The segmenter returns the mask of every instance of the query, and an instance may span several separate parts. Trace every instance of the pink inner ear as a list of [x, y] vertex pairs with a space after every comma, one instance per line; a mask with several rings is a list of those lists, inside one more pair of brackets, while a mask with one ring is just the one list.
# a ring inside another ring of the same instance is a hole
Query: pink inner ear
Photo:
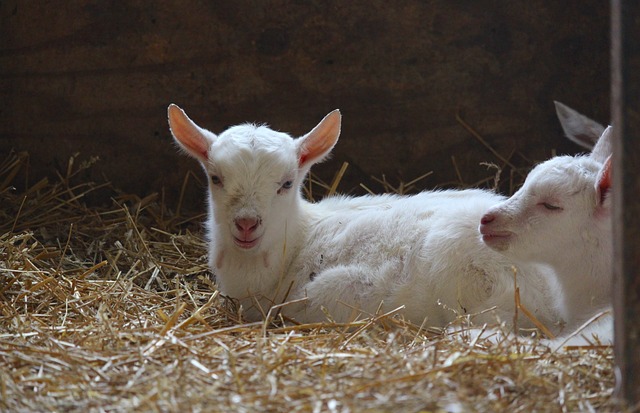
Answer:
[[184, 146], [196, 154], [200, 156], [202, 160], [208, 160], [208, 149], [206, 140], [199, 134], [189, 129], [183, 129], [180, 141]]
[[603, 167], [603, 169], [600, 175], [598, 183], [599, 200], [601, 205], [603, 203], [606, 196], [611, 187], [611, 155], [606, 161]]
[[324, 135], [315, 135], [309, 137], [305, 142], [305, 144], [302, 149], [299, 159], [299, 167], [301, 167], [307, 163], [310, 160], [318, 158], [324, 155], [327, 150], [331, 149], [332, 143], [324, 139]]
[[302, 167], [313, 161], [321, 159], [330, 151], [337, 141], [340, 132], [341, 118], [339, 110], [335, 110], [330, 113], [303, 138], [302, 145], [299, 149], [299, 167]]
[[306, 164], [306, 163], [309, 159], [309, 152], [306, 151], [300, 155], [298, 164], [300, 168], [301, 167]]
[[307, 163], [307, 161], [320, 157], [327, 149], [327, 145], [325, 141], [322, 141], [318, 139], [312, 139], [314, 140], [307, 139], [307, 144], [302, 148], [302, 152], [298, 161], [298, 166], [301, 167]]
[[307, 158], [307, 156], [306, 154], [302, 154], [299, 159], [299, 167], [303, 167], [301, 166], [306, 162]]
[[171, 130], [174, 136], [186, 150], [196, 157], [203, 161], [208, 160], [208, 142], [196, 125], [188, 117], [184, 111], [175, 105], [169, 105], [169, 121]]
[[204, 160], [208, 160], [208, 154], [207, 150], [202, 150], [199, 152], [202, 157]]

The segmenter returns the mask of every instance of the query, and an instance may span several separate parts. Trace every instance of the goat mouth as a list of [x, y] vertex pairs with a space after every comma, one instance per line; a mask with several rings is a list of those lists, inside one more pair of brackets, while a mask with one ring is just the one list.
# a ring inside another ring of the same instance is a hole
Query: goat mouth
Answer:
[[508, 244], [510, 240], [513, 235], [513, 233], [506, 231], [481, 231], [482, 241], [488, 246], [495, 249], [502, 250], [506, 249]]
[[251, 240], [243, 240], [234, 236], [234, 243], [239, 247], [243, 249], [247, 249], [247, 250], [251, 249], [257, 245], [260, 239], [260, 236]]

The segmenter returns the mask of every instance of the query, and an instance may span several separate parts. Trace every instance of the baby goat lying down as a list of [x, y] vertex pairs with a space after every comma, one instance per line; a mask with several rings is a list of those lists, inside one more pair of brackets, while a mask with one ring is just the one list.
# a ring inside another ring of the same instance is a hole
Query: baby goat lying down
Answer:
[[[208, 228], [210, 265], [221, 293], [239, 301], [248, 320], [262, 319], [272, 306], [288, 301], [307, 298], [282, 307], [282, 313], [301, 322], [323, 321], [329, 315], [337, 321], [347, 321], [361, 313], [367, 315], [404, 306], [403, 314], [414, 323], [443, 326], [460, 314], [474, 314], [496, 306], [496, 311], [475, 316], [474, 321], [494, 323], [496, 315], [506, 322], [512, 321], [514, 311], [514, 273], [512, 261], [485, 245], [479, 236], [477, 226], [484, 212], [505, 198], [488, 191], [474, 190], [425, 192], [414, 196], [387, 195], [355, 197], [331, 197], [314, 204], [302, 199], [300, 188], [311, 166], [325, 158], [336, 143], [340, 134], [341, 116], [337, 110], [330, 113], [306, 135], [296, 139], [263, 126], [247, 124], [232, 127], [218, 135], [199, 127], [176, 105], [168, 108], [171, 131], [181, 147], [201, 163], [209, 179], [209, 209]], [[539, 265], [519, 265], [518, 282], [523, 304], [551, 329], [558, 329], [561, 323], [553, 302], [553, 287]], [[531, 326], [521, 319], [519, 326]]]
[[[491, 208], [481, 219], [480, 231], [485, 244], [521, 265], [532, 265], [538, 263], [550, 266], [560, 285], [558, 299], [561, 317], [568, 323], [563, 336], [574, 330], [600, 311], [609, 309], [611, 302], [612, 267], [612, 240], [610, 182], [611, 158], [611, 126], [602, 133], [590, 156], [557, 156], [535, 167], [530, 173], [521, 189], [509, 199]], [[612, 343], [612, 317], [610, 313], [567, 344], [584, 344], [595, 341], [591, 335], [596, 334], [603, 343]], [[561, 336], [557, 341], [560, 345], [565, 339]]]

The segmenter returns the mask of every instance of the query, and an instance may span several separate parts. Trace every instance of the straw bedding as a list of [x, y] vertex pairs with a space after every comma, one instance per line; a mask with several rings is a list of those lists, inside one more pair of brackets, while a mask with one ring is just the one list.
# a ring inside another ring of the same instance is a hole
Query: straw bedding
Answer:
[[[436, 329], [408, 324], [397, 313], [373, 314], [346, 325], [330, 323], [299, 325], [279, 318], [259, 323], [244, 323], [236, 307], [217, 292], [206, 266], [206, 245], [202, 238], [201, 216], [184, 217], [169, 210], [158, 195], [145, 198], [120, 194], [105, 184], [82, 182], [82, 169], [89, 168], [92, 160], [81, 162], [74, 158], [55, 182], [41, 181], [18, 193], [10, 187], [16, 174], [25, 167], [26, 154], [11, 154], [0, 167], [0, 410], [15, 412], [62, 411], [249, 411], [336, 411], [512, 411], [618, 411], [623, 408], [612, 398], [614, 383], [612, 348], [598, 346], [553, 352], [543, 345], [511, 338], [495, 343], [460, 331], [449, 335]], [[84, 197], [96, 190], [111, 191], [112, 203], [107, 207], [86, 207]], [[457, 323], [463, 328], [468, 322], [461, 316]]]

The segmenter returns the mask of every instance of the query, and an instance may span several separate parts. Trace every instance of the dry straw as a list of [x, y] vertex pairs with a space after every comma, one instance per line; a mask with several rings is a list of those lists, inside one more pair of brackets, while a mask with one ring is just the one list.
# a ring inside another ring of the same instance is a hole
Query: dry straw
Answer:
[[[244, 323], [234, 305], [218, 293], [206, 267], [206, 246], [200, 228], [201, 217], [185, 217], [172, 212], [154, 196], [145, 198], [115, 193], [109, 186], [78, 181], [82, 170], [92, 165], [72, 157], [67, 168], [53, 183], [43, 179], [17, 194], [10, 186], [29, 159], [25, 154], [11, 154], [0, 167], [0, 410], [15, 412], [73, 411], [82, 412], [125, 411], [197, 412], [202, 411], [290, 412], [397, 411], [488, 411], [531, 412], [619, 411], [621, 407], [612, 397], [614, 384], [612, 349], [606, 346], [554, 352], [537, 342], [513, 339], [489, 340], [489, 329], [479, 336], [468, 331], [469, 317], [459, 317], [457, 333], [446, 334], [427, 325], [413, 326], [396, 313], [363, 315], [351, 324], [320, 323], [301, 326], [277, 316], [269, 322]], [[111, 207], [86, 207], [84, 197], [99, 188], [111, 191]], [[336, 182], [318, 187], [334, 193]]]

